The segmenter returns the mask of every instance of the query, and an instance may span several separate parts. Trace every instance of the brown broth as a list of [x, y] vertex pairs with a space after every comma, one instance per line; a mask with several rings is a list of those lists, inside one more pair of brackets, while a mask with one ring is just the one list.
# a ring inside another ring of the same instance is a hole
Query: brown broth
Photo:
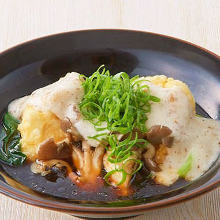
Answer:
[[38, 174], [31, 173], [30, 164], [26, 163], [19, 167], [14, 167], [3, 165], [2, 166], [5, 172], [11, 177], [22, 184], [34, 190], [34, 191], [57, 197], [64, 199], [80, 201], [103, 201], [103, 202], [119, 200], [137, 199], [156, 196], [168, 192], [187, 185], [187, 181], [181, 180], [177, 181], [176, 183], [169, 187], [164, 186], [155, 184], [153, 180], [146, 178], [150, 173], [145, 169], [144, 169], [134, 177], [131, 185], [134, 193], [127, 197], [121, 197], [117, 195], [117, 189], [113, 188], [113, 187], [106, 184], [102, 187], [94, 191], [89, 191], [83, 190], [73, 183], [68, 177], [64, 178], [59, 178], [55, 181], [49, 181], [44, 177]]
[[[31, 164], [25, 161], [24, 165], [17, 167], [12, 167], [1, 163], [1, 165], [5, 172], [12, 178], [24, 185], [37, 192], [41, 193], [55, 197], [72, 201], [87, 202], [97, 203], [100, 202], [109, 202], [121, 200], [132, 200], [145, 199], [145, 201], [149, 201], [154, 200], [160, 198], [163, 194], [170, 195], [177, 194], [180, 190], [184, 191], [186, 187], [185, 186], [191, 184], [182, 179], [180, 179], [175, 183], [169, 187], [161, 185], [156, 184], [151, 178], [147, 178], [149, 175], [149, 171], [144, 168], [140, 171], [133, 177], [131, 182], [131, 186], [133, 193], [126, 197], [122, 197], [118, 196], [117, 191], [114, 187], [104, 184], [104, 186], [93, 191], [89, 191], [83, 190], [72, 182], [68, 177], [59, 177], [54, 181], [50, 181], [43, 177], [39, 174], [35, 174], [31, 172], [30, 166]], [[197, 106], [197, 113], [205, 117], [209, 117], [205, 111], [199, 106]], [[105, 171], [102, 169], [101, 178], [105, 175]]]

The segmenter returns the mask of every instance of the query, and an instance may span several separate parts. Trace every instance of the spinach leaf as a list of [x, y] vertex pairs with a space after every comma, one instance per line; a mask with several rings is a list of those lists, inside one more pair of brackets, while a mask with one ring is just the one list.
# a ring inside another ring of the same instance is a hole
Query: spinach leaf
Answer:
[[18, 120], [14, 118], [11, 114], [7, 112], [4, 116], [3, 119], [3, 129], [1, 129], [0, 134], [0, 160], [4, 163], [9, 165], [14, 166], [22, 165], [26, 158], [26, 154], [25, 156], [21, 151], [20, 140], [21, 138], [20, 133], [17, 129], [19, 122]]

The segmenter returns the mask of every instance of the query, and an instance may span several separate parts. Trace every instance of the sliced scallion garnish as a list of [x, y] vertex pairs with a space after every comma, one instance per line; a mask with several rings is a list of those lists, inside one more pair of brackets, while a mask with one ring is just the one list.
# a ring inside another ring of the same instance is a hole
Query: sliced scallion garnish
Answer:
[[[140, 79], [138, 75], [130, 79], [129, 75], [124, 72], [119, 73], [115, 75], [110, 75], [110, 72], [102, 65], [89, 77], [82, 75], [80, 76], [82, 80], [82, 85], [84, 89], [84, 96], [79, 106], [81, 112], [84, 118], [92, 123], [95, 127], [97, 131], [108, 131], [110, 133], [103, 135], [104, 134], [89, 137], [100, 141], [104, 139], [109, 145], [107, 148], [110, 152], [108, 158], [108, 162], [115, 163], [125, 162], [133, 154], [132, 150], [134, 146], [139, 147], [146, 146], [147, 142], [148, 141], [138, 138], [138, 132], [143, 133], [147, 131], [146, 125], [147, 115], [151, 110], [151, 103], [160, 101], [159, 97], [151, 96], [149, 85], [142, 85], [142, 82], [147, 80]], [[106, 174], [105, 178], [107, 183], [109, 177], [116, 172], [122, 172], [122, 179], [118, 185], [122, 184], [126, 179], [127, 173], [123, 164], [123, 168], [119, 170], [117, 169], [111, 171]], [[122, 134], [127, 135], [126, 139], [121, 141], [117, 139], [116, 134]], [[139, 165], [137, 169], [129, 175], [132, 175], [142, 168], [142, 162], [139, 160], [135, 160]], [[101, 125], [106, 122], [106, 130]], [[139, 131], [135, 133], [135, 137], [131, 138], [135, 131]]]
[[192, 154], [190, 154], [184, 163], [180, 168], [178, 171], [179, 176], [184, 178], [191, 169], [192, 167], [193, 158]]

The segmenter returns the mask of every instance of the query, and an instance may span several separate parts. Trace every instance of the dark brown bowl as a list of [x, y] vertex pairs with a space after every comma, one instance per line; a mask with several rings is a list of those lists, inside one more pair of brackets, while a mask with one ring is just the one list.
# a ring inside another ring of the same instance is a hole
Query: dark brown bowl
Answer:
[[[37, 88], [41, 87], [55, 81], [62, 75], [70, 71], [74, 71], [82, 73], [92, 73], [100, 64], [106, 64], [114, 74], [119, 71], [124, 71], [131, 75], [137, 74], [142, 75], [149, 75], [164, 74], [181, 80], [187, 83], [192, 91], [199, 106], [197, 110], [201, 112], [205, 116], [210, 116], [215, 119], [220, 119], [220, 57], [204, 49], [190, 43], [170, 37], [151, 33], [125, 30], [87, 30], [59, 34], [37, 39], [14, 47], [0, 54], [0, 92], [1, 96], [0, 109], [3, 112], [11, 100], [28, 94]], [[90, 202], [82, 203], [74, 201], [67, 201], [40, 194], [25, 186], [17, 182], [6, 174], [4, 165], [1, 165], [0, 175], [0, 190], [3, 194], [29, 204], [82, 217], [106, 218], [132, 216], [141, 214], [149, 210], [158, 208], [178, 203], [202, 194], [220, 186], [220, 157], [214, 165], [201, 177], [195, 181], [184, 185], [177, 185], [162, 192], [163, 193], [136, 200], [94, 203]], [[16, 177], [16, 173], [10, 176]]]

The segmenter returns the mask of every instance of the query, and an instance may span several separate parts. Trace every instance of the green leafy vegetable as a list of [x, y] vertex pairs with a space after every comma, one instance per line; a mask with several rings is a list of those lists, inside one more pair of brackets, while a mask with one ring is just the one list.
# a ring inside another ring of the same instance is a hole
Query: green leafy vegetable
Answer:
[[[160, 102], [159, 98], [151, 95], [148, 85], [142, 85], [143, 80], [136, 76], [130, 79], [127, 73], [123, 72], [114, 75], [110, 75], [110, 72], [104, 68], [104, 64], [98, 68], [98, 70], [91, 75], [93, 76], [87, 77], [81, 74], [83, 89], [84, 87], [84, 96], [79, 106], [81, 112], [85, 119], [90, 121], [95, 127], [97, 131], [104, 131], [103, 133], [89, 138], [97, 140], [105, 140], [109, 146], [107, 149], [111, 152], [107, 160], [112, 163], [117, 163], [124, 162], [129, 159], [133, 152], [132, 151], [133, 147], [141, 147], [146, 146], [147, 142], [146, 140], [138, 138], [138, 132], [146, 132], [147, 130], [146, 125], [147, 115], [151, 110], [151, 102]], [[136, 170], [130, 174], [126, 173], [125, 168], [112, 170], [112, 171], [106, 174], [105, 178], [107, 183], [109, 177], [116, 172], [122, 172], [122, 179], [118, 185], [122, 184], [125, 180], [127, 175], [132, 175], [142, 168], [142, 163], [140, 160], [136, 160], [137, 165], [138, 165]], [[127, 136], [126, 140], [119, 141], [116, 134], [126, 134]], [[106, 123], [106, 127], [103, 129], [103, 123]], [[107, 128], [109, 134], [105, 132]], [[135, 138], [131, 135], [135, 133]]]
[[3, 118], [3, 129], [1, 129], [0, 134], [0, 143], [1, 141], [0, 148], [0, 160], [5, 163], [9, 165], [12, 165], [17, 166], [23, 164], [26, 158], [26, 156], [21, 152], [20, 147], [20, 141], [21, 137], [19, 132], [17, 129], [19, 122], [18, 120], [8, 113], [6, 113]]
[[185, 162], [180, 168], [178, 171], [179, 176], [184, 178], [191, 169], [192, 167], [193, 158], [192, 154], [190, 154]]

